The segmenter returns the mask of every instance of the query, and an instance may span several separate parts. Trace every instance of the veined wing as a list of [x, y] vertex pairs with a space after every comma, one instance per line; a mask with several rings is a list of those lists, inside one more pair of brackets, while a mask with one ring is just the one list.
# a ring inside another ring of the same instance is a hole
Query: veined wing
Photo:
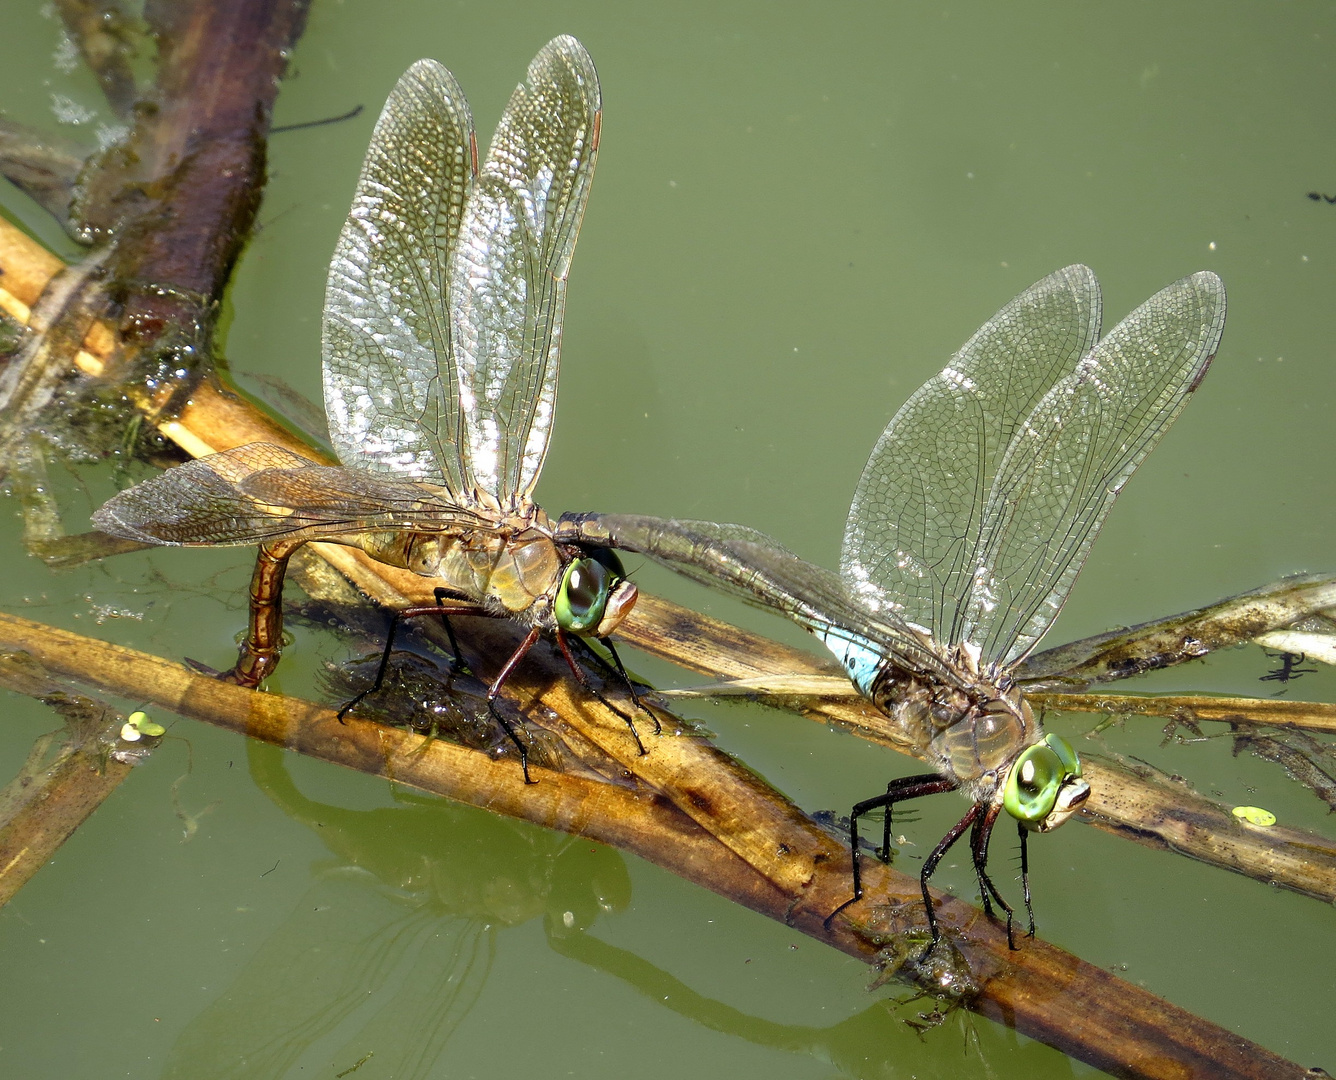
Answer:
[[342, 463], [378, 473], [430, 481], [461, 497], [472, 487], [460, 449], [464, 447], [461, 392], [453, 360], [454, 343], [449, 314], [449, 264], [457, 241], [464, 205], [477, 168], [476, 142], [467, 101], [452, 74], [434, 60], [418, 60], [393, 88], [373, 133], [347, 221], [340, 234], [328, 275], [323, 327], [324, 387], [331, 440]]
[[434, 532], [455, 525], [477, 528], [487, 525], [472, 512], [440, 498], [417, 484], [380, 477], [361, 471], [317, 465], [302, 456], [275, 445], [258, 443], [193, 460], [116, 495], [92, 516], [95, 526], [112, 535], [151, 544], [216, 546], [247, 545], [281, 537], [313, 539], [364, 530], [403, 528]]
[[505, 510], [519, 510], [527, 503], [547, 449], [556, 396], [560, 339], [568, 270], [593, 173], [599, 138], [601, 99], [596, 72], [586, 50], [572, 37], [558, 37], [546, 45], [529, 65], [527, 83], [515, 88], [468, 201], [452, 268], [450, 302], [456, 333], [455, 354], [465, 405], [465, 434], [474, 485]]
[[1044, 396], [1011, 441], [989, 495], [963, 638], [981, 646], [983, 659], [1012, 665], [1027, 655], [1055, 619], [1116, 496], [1186, 404], [1214, 357], [1225, 324], [1225, 287], [1215, 274], [1201, 271], [1162, 290], [1121, 321], [1070, 374]]
[[557, 529], [556, 539], [610, 547], [642, 554], [699, 583], [730, 593], [750, 603], [780, 612], [824, 639], [829, 634], [847, 643], [851, 637], [861, 640], [908, 671], [926, 674], [952, 685], [962, 684], [953, 669], [938, 653], [928, 635], [904, 624], [888, 603], [873, 612], [833, 572], [806, 562], [765, 534], [740, 525], [665, 519], [638, 515], [564, 514]]
[[969, 601], [987, 498], [1001, 461], [1017, 430], [1049, 389], [1076, 367], [1098, 338], [1101, 313], [1100, 287], [1091, 269], [1074, 264], [1042, 280], [1014, 299], [979, 329], [942, 371], [917, 390], [891, 420], [875, 447], [859, 482], [846, 525], [840, 567], [847, 584], [875, 606], [891, 597], [906, 620], [929, 628], [940, 644], [961, 641], [962, 618]]

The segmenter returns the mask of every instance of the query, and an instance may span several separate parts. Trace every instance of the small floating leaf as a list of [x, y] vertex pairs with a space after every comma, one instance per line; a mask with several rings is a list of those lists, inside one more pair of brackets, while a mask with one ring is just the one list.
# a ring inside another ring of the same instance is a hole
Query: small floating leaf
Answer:
[[1269, 827], [1275, 824], [1277, 820], [1276, 816], [1269, 811], [1255, 806], [1235, 806], [1232, 811], [1233, 815], [1248, 824], [1260, 827]]
[[164, 734], [166, 729], [161, 725], [149, 719], [146, 713], [142, 711], [135, 711], [128, 718], [126, 723], [121, 730], [121, 738], [126, 741], [134, 742], [145, 736], [156, 738]]

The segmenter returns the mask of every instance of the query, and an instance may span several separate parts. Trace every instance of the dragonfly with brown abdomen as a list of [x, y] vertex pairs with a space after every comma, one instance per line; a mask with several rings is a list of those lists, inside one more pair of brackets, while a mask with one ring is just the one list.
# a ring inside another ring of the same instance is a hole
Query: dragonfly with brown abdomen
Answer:
[[626, 515], [570, 515], [559, 525], [558, 538], [639, 552], [685, 575], [787, 615], [821, 639], [843, 665], [854, 687], [885, 713], [935, 771], [891, 781], [885, 793], [855, 804], [851, 816], [852, 897], [831, 918], [862, 897], [858, 820], [873, 809], [885, 810], [882, 857], [889, 858], [892, 806], [909, 799], [961, 788], [973, 804], [924, 860], [920, 880], [933, 947], [941, 938], [927, 883], [947, 850], [967, 832], [985, 911], [1001, 906], [1011, 938], [1013, 912], [986, 873], [990, 833], [1003, 810], [1018, 823], [1025, 904], [1030, 909], [1026, 836], [1055, 829], [1079, 809], [1091, 793], [1075, 751], [1061, 736], [1045, 732], [1025, 699], [1018, 668], [1054, 622], [1117, 494], [1182, 409], [1210, 366], [1224, 328], [1225, 292], [1216, 274], [1200, 272], [1161, 290], [1100, 339], [1100, 286], [1089, 268], [1077, 265], [1048, 276], [1014, 299], [977, 331], [944, 369], [912, 395], [888, 424], [863, 471], [846, 524], [839, 574], [805, 562], [763, 533], [742, 526]]
[[320, 465], [275, 444], [249, 444], [190, 462], [118, 494], [93, 515], [95, 524], [107, 533], [154, 545], [260, 545], [250, 591], [250, 625], [229, 679], [255, 686], [278, 664], [282, 641], [281, 589], [288, 560], [301, 545], [316, 540], [359, 548], [382, 563], [441, 580], [436, 608], [406, 608], [397, 618], [437, 611], [446, 596], [468, 606], [450, 610], [513, 617], [530, 628], [489, 689], [490, 710], [519, 751], [527, 780], [527, 748], [494, 703], [501, 685], [543, 632], [553, 634], [577, 677], [599, 699], [570, 651], [568, 634], [605, 640], [631, 609], [638, 595], [611, 550], [556, 539], [554, 523], [531, 497], [547, 451], [555, 403], [567, 277], [599, 147], [601, 101], [596, 69], [581, 43], [561, 36], [542, 48], [512, 96], [481, 165], [470, 110], [454, 75], [433, 60], [416, 62], [395, 85], [376, 126], [329, 270], [323, 320], [323, 376], [330, 436], [342, 467]]

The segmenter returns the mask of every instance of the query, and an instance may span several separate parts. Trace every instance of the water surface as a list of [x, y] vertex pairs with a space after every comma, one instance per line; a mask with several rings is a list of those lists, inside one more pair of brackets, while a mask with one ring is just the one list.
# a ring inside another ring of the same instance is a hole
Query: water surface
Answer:
[[[570, 282], [559, 415], [538, 498], [551, 511], [594, 509], [738, 520], [770, 532], [812, 559], [833, 565], [852, 489], [875, 438], [899, 404], [1008, 298], [1063, 264], [1088, 262], [1105, 284], [1106, 327], [1167, 282], [1202, 268], [1222, 275], [1231, 304], [1222, 350], [1202, 389], [1116, 506], [1049, 644], [1200, 605], [1292, 572], [1336, 570], [1332, 413], [1336, 400], [1336, 207], [1306, 193], [1336, 194], [1336, 15], [1329, 5], [827, 4], [371, 3], [317, 4], [277, 105], [277, 124], [368, 108], [355, 121], [275, 136], [260, 228], [238, 267], [219, 348], [239, 385], [263, 397], [262, 373], [318, 398], [320, 305], [326, 266], [378, 108], [398, 74], [420, 55], [436, 56], [460, 77], [485, 138], [529, 58], [555, 33], [578, 35], [599, 65], [606, 105], [601, 160]], [[332, 1076], [367, 1057], [355, 1077], [635, 1076], [832, 1077], [1064, 1077], [1091, 1071], [992, 1024], [955, 1017], [921, 1041], [875, 991], [863, 966], [641, 863], [438, 802], [405, 801], [382, 782], [303, 760], [276, 761], [231, 735], [186, 722], [0, 915], [0, 1067], [13, 1076]], [[1326, 906], [1074, 826], [1033, 844], [1034, 885], [1043, 936], [1298, 1062], [1336, 1069], [1330, 965], [1336, 926]], [[62, 575], [20, 558], [0, 588], [7, 609], [172, 656], [229, 664], [252, 556], [243, 551], [157, 551]], [[699, 707], [721, 741], [806, 808], [842, 810], [916, 763], [782, 714]], [[1106, 733], [1106, 747], [1187, 777], [1205, 794], [1269, 807], [1287, 823], [1331, 831], [1323, 808], [1270, 765], [1232, 757], [1225, 741], [1161, 748], [1153, 720]], [[14, 118], [55, 129], [55, 95], [98, 109], [92, 77], [54, 66], [58, 27], [33, 8], [10, 12], [0, 46], [0, 105]], [[1250, 647], [1138, 683], [1137, 689], [1266, 693], [1267, 659]], [[305, 696], [340, 644], [299, 628], [275, 686]], [[641, 584], [797, 642], [793, 629], [647, 568]], [[51, 715], [13, 698], [0, 762], [10, 774]], [[944, 797], [904, 824], [908, 869], [961, 808]], [[56, 480], [73, 532], [111, 486], [105, 472]], [[576, 908], [598, 914], [588, 938], [550, 946], [542, 915]], [[15, 190], [1, 189], [0, 209], [59, 247], [60, 234]], [[1289, 694], [1332, 701], [1336, 679], [1327, 672], [1295, 683]], [[96, 624], [93, 604], [132, 608], [144, 618]], [[959, 856], [939, 880], [968, 894], [971, 874]], [[1073, 716], [1052, 725], [1078, 741], [1089, 721]], [[1013, 853], [1000, 832], [994, 855], [1002, 880]], [[692, 678], [647, 662], [640, 666], [664, 683]], [[19, 522], [8, 517], [3, 542], [18, 552]]]

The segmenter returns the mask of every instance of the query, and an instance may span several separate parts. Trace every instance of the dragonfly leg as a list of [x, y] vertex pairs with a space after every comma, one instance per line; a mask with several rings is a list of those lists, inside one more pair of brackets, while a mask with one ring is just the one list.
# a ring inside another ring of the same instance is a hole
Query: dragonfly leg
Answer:
[[920, 875], [920, 884], [931, 935], [931, 942], [919, 958], [920, 963], [929, 956], [940, 941], [941, 933], [929, 890], [929, 880], [946, 853], [980, 815], [982, 808], [976, 803], [942, 838], [925, 860]]
[[1005, 914], [1009, 948], [1013, 951], [1017, 949], [1014, 938], [1014, 910], [998, 891], [986, 869], [988, 849], [992, 831], [1001, 810], [1000, 803], [988, 807], [986, 811], [975, 818], [971, 834], [971, 848], [973, 863], [979, 883], [982, 901], [985, 912], [990, 919], [994, 917], [992, 903], [993, 899]]
[[[442, 601], [450, 595], [448, 590], [438, 587], [435, 591], [435, 606], [415, 606], [402, 609], [395, 612], [388, 627], [385, 644], [372, 685], [356, 695], [338, 710], [337, 717], [342, 723], [351, 711], [366, 698], [382, 689], [399, 627], [404, 620], [430, 614], [439, 614], [443, 623], [454, 654], [451, 663], [451, 675], [456, 674], [461, 670], [469, 670], [463, 658]], [[475, 606], [460, 610], [472, 613], [487, 614], [484, 610]]]
[[520, 753], [520, 761], [526, 785], [536, 783], [529, 775], [527, 749], [521, 741], [515, 728], [500, 712], [495, 705], [501, 688], [524, 657], [538, 640], [541, 632], [537, 627], [533, 627], [503, 667], [489, 688], [486, 696], [490, 713]]
[[574, 675], [584, 690], [597, 700], [606, 708], [615, 713], [625, 721], [638, 748], [639, 756], [648, 753], [640, 738], [632, 717], [609, 701], [601, 692], [594, 687], [572, 653], [566, 633], [558, 628], [556, 632], [556, 640]]
[[[517, 729], [499, 710], [496, 704], [501, 688], [542, 634], [536, 626], [530, 630], [489, 687], [486, 697], [489, 713], [519, 752], [521, 766], [526, 783], [536, 783], [529, 775], [527, 749], [519, 737]], [[381, 687], [384, 677], [396, 630], [403, 620], [438, 613], [444, 621], [455, 655], [455, 661], [467, 669], [450, 626], [442, 601], [450, 595], [448, 590], [437, 588], [435, 604], [409, 607], [396, 612], [391, 623], [384, 652], [373, 686], [360, 694], [340, 710], [340, 720], [361, 700]], [[486, 609], [479, 606], [472, 606], [467, 608], [456, 608], [454, 612], [481, 615], [491, 615]]]
[[1031, 893], [1028, 875], [1028, 839], [1029, 831], [1023, 825], [1018, 823], [1018, 829], [1020, 840], [1021, 876], [1024, 902], [1028, 919], [1028, 937], [1035, 937], [1036, 929], [1034, 916], [1031, 901]]
[[453, 653], [452, 674], [456, 674], [470, 670], [462, 655], [447, 611], [444, 605], [444, 600], [450, 596], [450, 591], [443, 587], [436, 587], [433, 592], [439, 613]]
[[241, 686], [254, 687], [270, 674], [279, 662], [282, 646], [282, 587], [289, 558], [305, 541], [281, 541], [260, 545], [249, 591], [250, 622], [236, 664], [223, 678]]
[[[891, 848], [893, 817], [892, 805], [888, 804], [883, 815], [883, 841], [880, 849], [876, 851], [877, 857], [884, 863], [889, 865], [891, 861]], [[891, 789], [888, 784], [888, 795]]]
[[[982, 906], [986, 915], [991, 919], [995, 918], [992, 896], [997, 892], [986, 870], [988, 840], [980, 835], [987, 821], [987, 814], [975, 818], [971, 832], [971, 847], [972, 861], [978, 882]], [[999, 895], [999, 903], [1003, 902]]]
[[934, 773], [900, 778], [889, 783], [885, 794], [855, 804], [850, 815], [850, 844], [853, 886], [853, 895], [830, 913], [822, 923], [828, 930], [834, 918], [853, 904], [862, 899], [863, 893], [861, 881], [861, 855], [857, 825], [858, 818], [873, 810], [884, 806], [886, 815], [884, 861], [889, 861], [890, 821], [894, 804], [901, 801], [952, 790], [958, 786], [957, 782]]
[[634, 683], [622, 662], [618, 652], [609, 637], [596, 639], [607, 648], [615, 666], [609, 667], [606, 660], [595, 650], [591, 648], [590, 651], [604, 668], [620, 677], [626, 688], [635, 708], [646, 714], [653, 722], [656, 735], [662, 735], [662, 728], [658, 716], [643, 703]]

